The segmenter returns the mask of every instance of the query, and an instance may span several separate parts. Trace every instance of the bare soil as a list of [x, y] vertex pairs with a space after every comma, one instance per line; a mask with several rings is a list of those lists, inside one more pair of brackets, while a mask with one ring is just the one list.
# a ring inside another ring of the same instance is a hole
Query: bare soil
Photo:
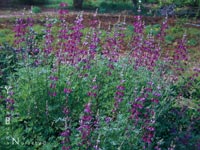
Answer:
[[[54, 17], [58, 15], [57, 10], [53, 9], [42, 9], [42, 13], [35, 14], [31, 13], [31, 9], [27, 7], [24, 9], [17, 9], [19, 8], [13, 9], [0, 9], [0, 28], [4, 28], [6, 27], [8, 28], [14, 24], [15, 20], [15, 18], [18, 18], [24, 16], [32, 16], [37, 23], [44, 23], [45, 17], [50, 17], [50, 16]], [[134, 19], [135, 14], [128, 12], [125, 11], [113, 14], [108, 13], [104, 14], [99, 14], [98, 13], [97, 18], [101, 23], [101, 28], [105, 29], [109, 27], [109, 24], [113, 25], [119, 22], [120, 21], [124, 21], [124, 19], [127, 24], [132, 24]], [[144, 16], [143, 18], [145, 22], [145, 24], [161, 24], [164, 18], [162, 17], [156, 17]], [[88, 25], [94, 17], [94, 13], [90, 12], [83, 12], [83, 16], [84, 20], [83, 23], [84, 25]], [[73, 23], [76, 17], [80, 12], [76, 11], [70, 11], [66, 16], [66, 18], [69, 23]], [[200, 28], [200, 20], [190, 20], [189, 22], [185, 23], [185, 26], [188, 27]], [[176, 18], [169, 18], [169, 25], [174, 25], [176, 22]]]

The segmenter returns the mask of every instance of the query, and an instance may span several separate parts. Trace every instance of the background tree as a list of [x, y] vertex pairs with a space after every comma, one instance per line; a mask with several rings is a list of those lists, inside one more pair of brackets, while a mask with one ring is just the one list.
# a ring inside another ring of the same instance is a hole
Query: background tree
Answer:
[[48, 3], [48, 0], [18, 0], [15, 2], [19, 3], [18, 2], [21, 4], [32, 5], [42, 5]]
[[83, 4], [83, 0], [73, 0], [73, 7], [76, 9], [82, 9]]
[[[84, 0], [77, 0], [73, 0], [73, 7], [76, 9], [82, 9], [83, 4]], [[138, 5], [137, 4], [137, 1], [139, 0], [131, 0], [134, 6]], [[128, 0], [114, 0], [114, 2], [121, 2], [122, 1], [123, 2], [130, 1]], [[85, 0], [86, 1], [88, 0]], [[146, 3], [146, 0], [145, 1]]]
[[132, 3], [135, 5], [133, 6], [137, 6], [137, 4], [138, 0], [132, 0]]

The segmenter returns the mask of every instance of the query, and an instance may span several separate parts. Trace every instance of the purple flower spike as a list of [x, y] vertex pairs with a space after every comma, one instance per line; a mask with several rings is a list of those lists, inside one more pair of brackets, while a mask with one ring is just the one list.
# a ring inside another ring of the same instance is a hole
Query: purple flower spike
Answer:
[[125, 87], [121, 85], [120, 85], [116, 87], [118, 88], [117, 89], [121, 91], [125, 90]]
[[64, 92], [65, 94], [69, 94], [73, 91], [71, 89], [65, 88], [64, 87]]
[[70, 150], [72, 148], [70, 146], [66, 146], [68, 147], [64, 146], [63, 145], [62, 150]]
[[89, 104], [86, 104], [84, 111], [84, 112], [89, 113], [91, 113], [91, 107], [90, 109], [91, 103], [87, 103]]

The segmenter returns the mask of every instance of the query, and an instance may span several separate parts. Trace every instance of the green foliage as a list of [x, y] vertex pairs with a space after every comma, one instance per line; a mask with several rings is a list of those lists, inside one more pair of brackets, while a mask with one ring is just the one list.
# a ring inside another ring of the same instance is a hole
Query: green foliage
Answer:
[[[99, 87], [98, 95], [93, 102], [94, 115], [97, 111], [102, 118], [101, 120], [102, 126], [98, 131], [98, 133], [94, 133], [93, 139], [96, 135], [101, 136], [102, 141], [101, 145], [107, 149], [115, 149], [120, 146], [120, 147], [127, 149], [135, 140], [135, 147], [142, 147], [139, 143], [140, 129], [134, 129], [131, 138], [124, 137], [126, 127], [132, 129], [130, 122], [128, 124], [128, 120], [130, 105], [126, 105], [138, 96], [133, 94], [133, 90], [137, 88], [140, 92], [147, 83], [147, 82], [152, 81], [157, 85], [165, 86], [159, 78], [156, 72], [152, 73], [144, 68], [134, 71], [131, 66], [127, 66], [126, 71], [122, 72], [123, 65], [126, 63], [126, 59], [114, 64], [116, 69], [112, 71], [111, 70], [112, 76], [107, 75], [108, 70], [107, 66], [108, 62], [99, 58], [99, 60], [93, 62], [90, 71], [82, 70], [78, 71], [74, 68], [69, 66], [60, 66], [59, 80], [55, 90], [58, 94], [57, 96], [53, 97], [48, 94], [51, 92], [49, 77], [52, 74], [49, 66], [22, 68], [16, 73], [17, 78], [11, 79], [9, 83], [13, 88], [15, 93], [14, 98], [16, 102], [16, 110], [14, 110], [20, 114], [20, 116], [13, 125], [15, 129], [21, 129], [17, 136], [21, 138], [26, 137], [24, 143], [33, 143], [34, 138], [40, 142], [42, 141], [46, 141], [45, 147], [53, 141], [59, 142], [56, 135], [60, 133], [64, 125], [63, 118], [64, 118], [62, 110], [65, 105], [66, 96], [63, 90], [66, 86], [66, 82], [72, 82], [68, 87], [74, 91], [68, 95], [68, 106], [70, 110], [71, 124], [78, 124], [78, 121], [83, 109], [84, 104], [90, 100], [87, 95], [88, 89], [90, 89], [93, 78], [96, 76], [96, 80]], [[113, 98], [116, 91], [116, 87], [119, 83], [120, 74], [124, 74], [126, 91], [125, 99], [123, 101], [120, 107], [120, 111], [121, 115], [115, 116], [118, 118], [109, 125], [105, 123], [104, 118], [107, 116], [114, 117], [112, 111], [114, 104], [114, 100]], [[84, 73], [88, 73], [88, 77], [80, 78], [79, 76]], [[46, 103], [48, 100], [48, 116], [46, 113]], [[76, 138], [77, 131], [72, 135]], [[168, 95], [162, 95], [167, 99], [168, 99]], [[81, 69], [84, 64], [80, 64], [79, 66]], [[32, 146], [37, 147], [31, 144], [27, 147]], [[53, 145], [57, 148], [59, 146]], [[55, 72], [56, 75], [59, 72]], [[164, 89], [169, 89], [165, 87]], [[121, 146], [118, 144], [121, 143]]]
[[16, 1], [22, 3], [20, 4], [34, 5], [41, 5], [49, 3], [48, 2], [48, 0], [20, 0]]
[[162, 5], [166, 5], [174, 3], [175, 4], [179, 7], [188, 6], [188, 5], [191, 6], [198, 6], [199, 5], [199, 1], [198, 3], [199, 0], [165, 0], [167, 1], [158, 0], [161, 6]]
[[165, 38], [166, 43], [170, 44], [171, 43], [175, 40], [175, 37], [170, 35], [166, 35]]
[[31, 9], [32, 12], [36, 14], [39, 13], [41, 13], [41, 8], [36, 6], [33, 6]]
[[[198, 120], [195, 120], [197, 116], [197, 111], [190, 109], [187, 108], [187, 106], [185, 106], [181, 108], [171, 108], [163, 113], [162, 117], [159, 117], [159, 123], [157, 124], [157, 128], [159, 128], [158, 132], [156, 132], [156, 137], [158, 137], [158, 141], [160, 141], [160, 145], [164, 146], [162, 147], [166, 147], [172, 143], [177, 146], [175, 147], [178, 149], [195, 149], [196, 144], [190, 144], [193, 143], [197, 143], [197, 142], [199, 138], [199, 130], [198, 132], [199, 124], [198, 126], [199, 122]], [[191, 125], [190, 124], [193, 119], [193, 129], [190, 129]], [[191, 116], [194, 115], [194, 117], [192, 120]], [[173, 137], [176, 136], [176, 139]]]
[[3, 43], [7, 43], [12, 44], [14, 40], [14, 36], [12, 32], [12, 30], [8, 29], [0, 29], [0, 45], [1, 47]]
[[158, 3], [158, 0], [147, 0], [148, 3]]
[[[118, 148], [130, 150], [135, 149], [140, 149], [144, 146], [140, 141], [142, 128], [133, 126], [129, 118], [130, 114], [128, 110], [130, 109], [130, 103], [135, 99], [133, 98], [140, 96], [139, 91], [142, 91], [149, 81], [153, 82], [155, 88], [159, 86], [162, 88], [161, 93], [162, 97], [159, 105], [155, 109], [157, 115], [156, 118], [156, 138], [154, 143], [161, 142], [160, 147], [167, 148], [171, 143], [175, 142], [178, 148], [194, 148], [194, 145], [184, 145], [179, 141], [174, 141], [174, 133], [170, 133], [174, 128], [181, 133], [178, 138], [181, 139], [188, 133], [187, 127], [190, 122], [191, 116], [195, 116], [199, 113], [190, 109], [184, 110], [184, 116], [175, 115], [174, 111], [182, 113], [182, 106], [178, 107], [175, 103], [175, 97], [179, 93], [178, 89], [184, 89], [182, 88], [175, 88], [161, 79], [160, 80], [159, 71], [151, 72], [144, 68], [141, 68], [136, 71], [133, 70], [131, 65], [127, 65], [125, 71], [122, 71], [123, 66], [128, 62], [124, 59], [119, 62], [115, 63], [114, 62], [115, 70], [111, 70], [112, 76], [108, 76], [106, 73], [110, 70], [106, 67], [109, 62], [99, 57], [98, 61], [94, 60], [90, 70], [78, 70], [72, 66], [60, 65], [60, 74], [55, 91], [59, 94], [54, 97], [50, 96], [48, 92], [52, 91], [48, 77], [52, 75], [51, 68], [50, 66], [32, 67], [18, 69], [18, 72], [15, 74], [17, 78], [10, 79], [9, 85], [12, 85], [15, 94], [16, 106], [15, 111], [19, 113], [19, 117], [15, 118], [12, 125], [13, 127], [13, 135], [20, 138], [22, 142], [27, 144], [22, 148], [28, 148], [30, 147], [46, 149], [51, 148], [58, 148], [60, 147], [59, 143], [61, 139], [58, 137], [64, 126], [64, 117], [62, 110], [65, 105], [66, 95], [63, 90], [66, 86], [66, 81], [71, 83], [66, 87], [72, 89], [72, 93], [68, 94], [68, 106], [70, 110], [70, 115], [73, 133], [71, 137], [73, 148], [76, 149], [77, 145], [80, 141], [77, 137], [79, 134], [76, 129], [78, 125], [78, 121], [82, 113], [83, 107], [90, 99], [87, 95], [88, 90], [91, 86], [93, 78], [96, 77], [96, 81], [99, 87], [98, 91], [98, 95], [92, 102], [94, 114], [98, 113], [100, 120], [99, 124], [100, 128], [92, 133], [91, 140], [93, 143], [98, 136], [101, 139], [99, 145], [103, 149], [107, 149], [114, 150]], [[113, 97], [122, 74], [126, 80], [124, 84], [126, 88], [124, 99], [120, 106], [120, 113], [116, 116], [112, 112], [114, 101]], [[190, 142], [195, 142], [198, 138], [197, 134], [192, 131], [189, 131], [192, 137]], [[80, 79], [80, 74], [82, 74], [87, 72], [88, 76]], [[113, 120], [109, 123], [105, 122], [106, 117], [109, 117]], [[195, 132], [198, 132], [198, 120], [195, 124]], [[46, 103], [48, 100], [48, 116], [46, 113]], [[82, 68], [85, 65], [81, 63], [78, 68]], [[200, 93], [196, 93], [193, 98], [198, 97]], [[132, 93], [137, 88], [138, 93]], [[35, 139], [39, 144], [33, 144]], [[58, 71], [52, 74], [58, 75]], [[199, 82], [194, 82], [198, 84], [195, 84], [199, 86]], [[175, 122], [175, 120], [180, 120], [179, 122]], [[186, 83], [180, 83], [183, 85]]]
[[154, 26], [150, 25], [146, 26], [146, 31], [145, 29], [146, 34], [152, 33], [154, 36], [158, 34], [160, 31], [160, 25], [158, 24], [157, 24], [153, 25]]
[[196, 40], [195, 39], [191, 39], [187, 41], [189, 42], [187, 44], [190, 46], [196, 46], [198, 44]]
[[129, 3], [114, 3], [102, 2], [99, 7], [99, 12], [103, 13], [106, 12], [112, 12], [126, 10], [132, 10], [133, 8], [131, 4]]
[[6, 86], [9, 77], [11, 77], [13, 73], [17, 70], [17, 59], [15, 49], [6, 43], [4, 43], [4, 46], [3, 44], [0, 50], [0, 72], [1, 70], [0, 75], [0, 94], [2, 89], [5, 84]]

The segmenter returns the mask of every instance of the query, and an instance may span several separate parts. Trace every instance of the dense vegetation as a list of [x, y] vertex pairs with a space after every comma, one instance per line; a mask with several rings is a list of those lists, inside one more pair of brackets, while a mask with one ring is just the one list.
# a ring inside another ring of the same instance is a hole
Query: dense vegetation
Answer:
[[162, 46], [171, 41], [167, 33], [168, 25], [168, 18], [164, 18], [162, 25], [147, 26], [143, 23], [142, 16], [136, 16], [132, 26], [127, 26], [125, 21], [111, 26], [106, 30], [102, 30], [100, 22], [96, 18], [96, 13], [88, 27], [83, 26], [83, 13], [78, 14], [73, 24], [66, 22], [65, 16], [68, 12], [65, 3], [61, 3], [58, 18], [47, 18], [46, 23], [41, 32], [35, 32], [34, 27], [34, 21], [31, 17], [17, 19], [14, 31], [15, 37], [14, 44], [5, 44], [1, 46], [0, 65], [1, 69], [0, 80], [1, 87], [0, 92], [0, 149], [47, 149], [80, 150], [84, 149], [107, 150], [161, 149], [180, 150], [198, 149], [200, 145], [200, 120], [199, 116], [200, 108], [199, 102], [200, 98], [200, 66], [190, 66], [187, 48], [187, 35], [184, 33], [172, 50], [166, 53]]
[[[95, 3], [133, 3], [131, 4], [136, 5], [138, 4], [138, 0], [106, 0], [98, 0], [100, 1], [92, 0], [59, 0], [13, 0], [13, 2], [24, 4], [34, 5], [38, 5], [51, 3], [55, 3], [66, 2], [71, 4], [72, 3], [75, 8], [82, 8], [83, 3], [93, 3], [95, 6]], [[141, 0], [141, 2], [146, 3], [150, 3], [162, 5], [168, 4], [172, 4], [173, 3], [177, 5], [178, 6], [186, 6], [184, 5], [190, 6], [194, 6], [198, 7], [200, 4], [200, 0], [164, 0], [166, 1], [160, 0]]]

